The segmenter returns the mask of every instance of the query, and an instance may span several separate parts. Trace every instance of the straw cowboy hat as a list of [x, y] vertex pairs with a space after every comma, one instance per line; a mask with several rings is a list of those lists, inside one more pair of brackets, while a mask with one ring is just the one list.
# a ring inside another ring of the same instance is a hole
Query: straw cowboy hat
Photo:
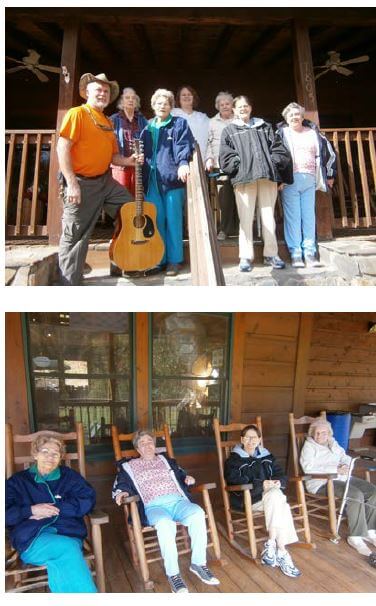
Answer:
[[90, 73], [86, 73], [81, 76], [79, 83], [79, 93], [82, 98], [87, 99], [86, 89], [88, 84], [92, 82], [96, 82], [108, 84], [110, 88], [110, 99], [109, 103], [111, 103], [118, 97], [119, 93], [119, 86], [117, 81], [109, 81], [106, 75], [103, 73], [96, 75]]

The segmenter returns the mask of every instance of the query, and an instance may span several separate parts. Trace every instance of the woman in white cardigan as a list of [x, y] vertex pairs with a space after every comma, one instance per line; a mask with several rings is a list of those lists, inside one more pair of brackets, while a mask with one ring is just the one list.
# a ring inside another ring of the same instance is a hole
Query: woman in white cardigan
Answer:
[[[300, 463], [304, 473], [338, 473], [337, 477], [333, 482], [335, 495], [342, 499], [343, 496], [351, 459], [333, 437], [333, 433], [330, 423], [324, 419], [319, 418], [310, 425], [307, 438], [301, 452]], [[358, 477], [351, 477], [346, 503], [346, 512], [348, 521], [349, 533], [347, 540], [348, 544], [364, 555], [370, 555], [372, 552], [365, 541], [376, 547], [376, 486]], [[305, 482], [308, 492], [315, 494], [327, 494], [327, 479], [310, 479]]]

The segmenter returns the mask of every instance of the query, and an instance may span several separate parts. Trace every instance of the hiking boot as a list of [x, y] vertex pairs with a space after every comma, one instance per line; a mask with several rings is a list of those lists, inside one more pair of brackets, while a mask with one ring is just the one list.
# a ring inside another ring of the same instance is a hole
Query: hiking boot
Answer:
[[301, 256], [291, 257], [291, 266], [294, 268], [304, 268], [304, 266], [305, 266]]
[[201, 566], [191, 563], [190, 571], [197, 575], [203, 583], [210, 585], [219, 585], [220, 582], [212, 573], [207, 567], [206, 565]]
[[300, 570], [295, 566], [289, 553], [287, 551], [282, 554], [277, 554], [277, 564], [284, 575], [291, 577], [299, 577], [301, 574]]
[[168, 264], [167, 267], [166, 272], [166, 276], [172, 276], [170, 277], [177, 276], [179, 273], [180, 268], [178, 264]]
[[227, 237], [225, 232], [221, 230], [218, 234], [217, 236], [217, 240], [222, 241], [226, 240], [226, 236]]
[[285, 264], [283, 260], [277, 255], [276, 256], [268, 257], [264, 257], [264, 265], [271, 266], [275, 269], [281, 269], [285, 268]]
[[250, 260], [248, 259], [242, 258], [240, 259], [239, 268], [240, 272], [250, 272], [252, 269], [252, 265]]
[[168, 581], [171, 587], [173, 593], [188, 593], [189, 591], [180, 574], [178, 574], [171, 576], [167, 576]]
[[277, 566], [277, 562], [276, 545], [274, 540], [268, 540], [264, 545], [264, 549], [261, 554], [261, 564], [273, 567]]

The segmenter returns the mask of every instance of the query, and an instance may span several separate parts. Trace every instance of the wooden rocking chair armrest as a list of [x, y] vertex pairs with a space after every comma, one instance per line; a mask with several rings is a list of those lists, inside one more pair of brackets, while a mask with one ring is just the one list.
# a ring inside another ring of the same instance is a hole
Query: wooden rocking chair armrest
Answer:
[[91, 524], [101, 525], [102, 524], [109, 523], [109, 515], [99, 510], [95, 509], [94, 509], [88, 516], [90, 520]]
[[290, 476], [289, 478], [288, 476], [288, 481], [291, 482], [296, 482], [294, 483], [302, 482], [308, 476]]
[[121, 502], [123, 505], [129, 504], [133, 502], [137, 502], [141, 500], [139, 496], [137, 495], [132, 495], [134, 496], [122, 497]]
[[250, 483], [248, 484], [239, 485], [235, 485], [227, 486], [225, 487], [228, 492], [239, 491], [252, 490], [254, 486], [252, 485], [254, 484]]
[[327, 474], [317, 472], [319, 473], [315, 473], [305, 474], [302, 478], [303, 480], [318, 479], [325, 479], [329, 480], [331, 479], [335, 479], [339, 476], [338, 475], [337, 473], [327, 473]]
[[205, 483], [192, 487], [191, 492], [196, 493], [201, 493], [207, 490], [215, 489], [216, 487], [216, 483]]

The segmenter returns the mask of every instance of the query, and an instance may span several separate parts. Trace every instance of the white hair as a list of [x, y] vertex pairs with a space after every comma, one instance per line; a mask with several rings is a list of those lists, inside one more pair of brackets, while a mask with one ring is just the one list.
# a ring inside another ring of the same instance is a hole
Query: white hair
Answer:
[[281, 112], [284, 119], [286, 120], [289, 113], [293, 110], [298, 110], [301, 114], [302, 118], [304, 118], [305, 110], [305, 108], [297, 103], [298, 102], [291, 102], [284, 108], [282, 112]]
[[308, 436], [314, 438], [315, 433], [317, 428], [318, 429], [323, 429], [324, 428], [328, 430], [329, 436], [331, 439], [333, 436], [333, 432], [332, 427], [329, 421], [328, 421], [322, 417], [320, 417], [313, 421], [310, 425], [308, 431]]
[[141, 105], [141, 101], [139, 95], [137, 95], [136, 91], [131, 87], [125, 87], [122, 92], [122, 94], [119, 99], [117, 106], [118, 109], [123, 110], [124, 105], [123, 102], [123, 95], [128, 92], [130, 91], [134, 93], [136, 102], [135, 105], [135, 110], [139, 110]]
[[175, 101], [174, 94], [170, 91], [166, 89], [160, 88], [155, 91], [151, 98], [151, 106], [153, 110], [154, 110], [156, 102], [159, 97], [166, 97], [172, 110], [175, 106]]
[[232, 105], [233, 101], [233, 97], [231, 93], [222, 91], [218, 93], [215, 99], [215, 107], [219, 112], [219, 104], [222, 99], [224, 99], [228, 100]]

